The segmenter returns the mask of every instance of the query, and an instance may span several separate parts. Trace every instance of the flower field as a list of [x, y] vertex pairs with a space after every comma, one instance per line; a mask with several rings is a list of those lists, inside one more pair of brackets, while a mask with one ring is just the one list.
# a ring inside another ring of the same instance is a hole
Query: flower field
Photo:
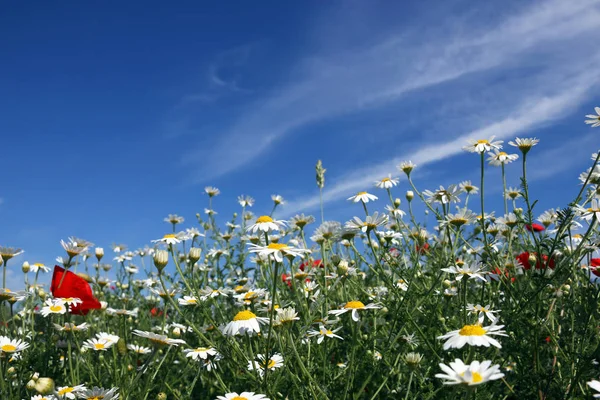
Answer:
[[[590, 167], [580, 175], [580, 189], [562, 209], [539, 210], [527, 181], [527, 160], [536, 156], [537, 138], [517, 138], [505, 144], [491, 137], [466, 142], [464, 155], [481, 171], [481, 180], [423, 191], [412, 177], [417, 166], [409, 161], [398, 164], [402, 179], [389, 175], [349, 199], [357, 215], [348, 221], [328, 221], [323, 206], [315, 216], [300, 214], [286, 220], [276, 218], [284, 198], [274, 195], [271, 215], [253, 215], [254, 199], [245, 195], [236, 199], [241, 209], [225, 224], [217, 222], [214, 209], [222, 200], [218, 188], [206, 187], [207, 209], [192, 222], [177, 215], [165, 217], [165, 232], [158, 232], [145, 248], [130, 250], [124, 245], [114, 245], [110, 252], [76, 236], [61, 242], [64, 253], [55, 266], [13, 262], [22, 249], [0, 246], [4, 282], [0, 294], [0, 400], [113, 399], [217, 399], [240, 400], [283, 399], [580, 399], [600, 396], [600, 314], [598, 309], [600, 266], [598, 223], [600, 218], [600, 153], [591, 154]], [[498, 167], [502, 172], [501, 209], [492, 211], [486, 204], [486, 171]], [[23, 271], [23, 287], [6, 287], [6, 270]], [[324, 166], [318, 162], [315, 181], [320, 191], [326, 191]], [[520, 188], [506, 187], [506, 174], [520, 174]], [[600, 107], [585, 120], [591, 127], [600, 127]], [[52, 284], [40, 285], [47, 273]]]

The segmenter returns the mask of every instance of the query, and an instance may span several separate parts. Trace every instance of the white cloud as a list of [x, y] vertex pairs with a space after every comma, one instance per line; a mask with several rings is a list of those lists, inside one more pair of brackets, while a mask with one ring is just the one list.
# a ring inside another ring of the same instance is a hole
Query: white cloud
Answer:
[[[576, 61], [575, 40], [585, 35], [600, 34], [600, 13], [597, 0], [576, 1], [552, 0], [537, 4], [516, 15], [507, 18], [495, 26], [444, 28], [439, 30], [437, 40], [431, 40], [431, 35], [421, 41], [401, 32], [372, 47], [339, 52], [325, 57], [307, 57], [299, 63], [298, 73], [292, 83], [285, 85], [266, 98], [259, 99], [222, 134], [214, 145], [189, 151], [181, 161], [186, 165], [193, 165], [197, 175], [191, 179], [199, 182], [231, 172], [256, 159], [285, 136], [300, 128], [321, 120], [388, 104], [412, 91], [450, 81], [471, 73], [507, 66], [514, 67], [526, 62], [536, 62], [558, 68]], [[501, 124], [509, 126], [517, 122], [509, 119]], [[558, 45], [562, 51], [555, 52]]]

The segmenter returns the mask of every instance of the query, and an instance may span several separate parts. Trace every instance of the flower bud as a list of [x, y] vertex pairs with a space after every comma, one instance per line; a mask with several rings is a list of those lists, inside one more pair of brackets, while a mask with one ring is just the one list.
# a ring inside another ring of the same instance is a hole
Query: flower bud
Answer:
[[42, 289], [38, 289], [38, 291], [37, 292], [39, 297], [43, 300], [45, 300], [46, 296], [46, 292]]
[[95, 250], [95, 255], [98, 261], [99, 261], [103, 258], [104, 254], [104, 249], [100, 247], [96, 247]]
[[39, 378], [35, 383], [34, 388], [37, 392], [43, 395], [50, 394], [54, 391], [54, 381], [50, 378]]
[[30, 270], [30, 265], [26, 260], [22, 265], [22, 269], [23, 273], [28, 273]]
[[401, 199], [400, 198], [396, 198], [394, 201], [394, 205], [397, 209], [399, 207], [401, 203]]
[[33, 380], [31, 380], [27, 382], [26, 387], [27, 390], [31, 391], [35, 389], [35, 384], [37, 383]]
[[168, 263], [169, 253], [165, 250], [156, 250], [153, 259], [154, 264], [158, 271], [161, 273]]
[[167, 400], [167, 396], [166, 393], [162, 392], [158, 393], [158, 394], [156, 398], [156, 400]]
[[408, 202], [411, 202], [414, 197], [414, 192], [409, 190], [409, 191], [406, 192], [406, 198]]
[[534, 254], [530, 254], [528, 258], [528, 262], [530, 266], [535, 266], [536, 262], [537, 264], [537, 259], [535, 255]]

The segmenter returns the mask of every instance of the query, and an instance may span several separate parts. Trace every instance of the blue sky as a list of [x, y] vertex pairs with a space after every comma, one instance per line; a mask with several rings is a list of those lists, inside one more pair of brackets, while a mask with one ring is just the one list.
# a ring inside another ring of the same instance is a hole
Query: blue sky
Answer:
[[[478, 157], [460, 151], [466, 139], [494, 135], [507, 142], [516, 136], [541, 138], [541, 143], [531, 154], [531, 191], [540, 201], [539, 210], [566, 205], [578, 190], [577, 175], [589, 165], [589, 156], [600, 147], [594, 130], [583, 124], [584, 115], [600, 104], [599, 75], [600, 0], [572, 0], [480, 2], [450, 0], [445, 2], [329, 1], [236, 3], [178, 2], [15, 2], [5, 5], [0, 16], [0, 94], [3, 184], [0, 188], [1, 245], [23, 247], [25, 254], [12, 261], [14, 286], [21, 275], [15, 267], [23, 261], [51, 263], [62, 251], [59, 241], [75, 234], [108, 249], [114, 241], [138, 248], [169, 231], [162, 219], [171, 212], [187, 217], [184, 227], [192, 226], [196, 212], [202, 212], [208, 201], [203, 188], [210, 184], [222, 190], [213, 207], [225, 218], [238, 209], [237, 195], [248, 194], [258, 201], [252, 211], [259, 214], [271, 211], [270, 194], [281, 194], [288, 202], [277, 214], [284, 219], [300, 211], [318, 215], [318, 192], [314, 179], [314, 165], [319, 158], [327, 169], [325, 195], [326, 219], [346, 220], [362, 211], [345, 199], [359, 190], [371, 190], [373, 181], [390, 173], [401, 176], [394, 166], [407, 158], [418, 164], [416, 179], [419, 189], [431, 189], [468, 179], [478, 181]], [[487, 203], [499, 211], [501, 207], [498, 171], [489, 170]], [[509, 167], [509, 185], [518, 186], [519, 166]], [[401, 198], [408, 187], [403, 176], [395, 194]]]

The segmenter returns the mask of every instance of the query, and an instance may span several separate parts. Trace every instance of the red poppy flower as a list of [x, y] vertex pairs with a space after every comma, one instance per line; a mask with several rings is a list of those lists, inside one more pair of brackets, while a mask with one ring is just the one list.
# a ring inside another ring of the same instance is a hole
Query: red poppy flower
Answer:
[[590, 266], [596, 267], [600, 267], [600, 258], [592, 258], [590, 261]]
[[[542, 254], [543, 265], [537, 254], [533, 253], [534, 256], [536, 256], [536, 262], [535, 269], [544, 269], [548, 267], [551, 269], [555, 269], [555, 263], [553, 257], [548, 260], [548, 256]], [[529, 262], [530, 254], [529, 252], [524, 252], [515, 257], [524, 267], [527, 270], [531, 269], [531, 266]]]
[[77, 275], [58, 266], [55, 266], [50, 289], [54, 297], [71, 298], [78, 298], [83, 302], [75, 306], [72, 306], [70, 312], [73, 314], [86, 315], [90, 309], [101, 309], [101, 304], [94, 296], [90, 286], [85, 279]]
[[163, 315], [163, 311], [160, 308], [154, 307], [150, 310], [150, 314], [154, 317], [159, 317]]
[[531, 225], [527, 225], [525, 226], [528, 231], [541, 232], [545, 230], [545, 228], [543, 225], [536, 223], [532, 223]]
[[428, 243], [426, 243], [421, 246], [420, 245], [416, 245], [416, 251], [420, 254], [425, 254], [429, 252], [429, 247], [430, 247]]
[[290, 289], [292, 286], [292, 284], [291, 279], [287, 279], [292, 277], [290, 276], [292, 275], [288, 275], [284, 273], [281, 276], [282, 282], [286, 284]]
[[[323, 264], [321, 259], [317, 259], [312, 262], [312, 268], [316, 268], [319, 267], [323, 268]], [[309, 261], [306, 261], [301, 264], [300, 263], [299, 269], [303, 271], [305, 270], [305, 268], [309, 266]]]

